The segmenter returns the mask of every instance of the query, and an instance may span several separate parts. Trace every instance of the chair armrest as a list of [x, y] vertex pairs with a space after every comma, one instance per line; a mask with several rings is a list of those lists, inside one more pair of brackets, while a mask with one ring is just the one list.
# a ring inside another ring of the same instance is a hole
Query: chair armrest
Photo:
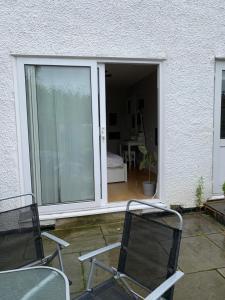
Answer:
[[53, 241], [58, 244], [64, 248], [69, 246], [70, 244], [67, 242], [63, 240], [62, 239], [55, 236], [47, 232], [42, 232], [41, 235]]
[[184, 273], [180, 271], [176, 271], [175, 274], [174, 274], [171, 276], [158, 287], [145, 298], [144, 300], [157, 300], [169, 289], [179, 280], [183, 277]]
[[81, 256], [78, 258], [80, 262], [83, 262], [92, 258], [98, 255], [106, 252], [111, 250], [115, 248], [117, 248], [121, 246], [121, 243], [119, 242], [117, 243], [115, 243], [96, 250], [90, 252], [86, 254]]

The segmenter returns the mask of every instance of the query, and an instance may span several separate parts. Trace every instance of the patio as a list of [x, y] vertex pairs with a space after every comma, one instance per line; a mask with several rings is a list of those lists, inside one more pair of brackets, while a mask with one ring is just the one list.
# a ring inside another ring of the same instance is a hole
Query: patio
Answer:
[[[188, 213], [184, 215], [184, 224], [179, 263], [179, 268], [186, 274], [176, 286], [174, 300], [205, 299], [209, 299], [224, 300], [225, 290], [225, 227], [217, 222], [212, 217], [202, 213]], [[89, 251], [115, 242], [120, 241], [123, 224], [123, 213], [109, 214], [58, 220], [55, 229], [53, 233], [71, 243], [70, 247], [63, 251], [63, 256], [65, 267], [65, 272], [73, 282], [71, 286], [71, 295], [74, 296], [78, 295], [84, 290], [88, 273], [88, 264], [81, 265], [78, 261], [77, 257]], [[114, 250], [101, 256], [103, 261], [115, 266], [117, 266], [118, 250]], [[107, 274], [100, 273], [97, 269], [95, 283], [97, 283], [106, 278]], [[45, 240], [45, 249], [50, 252], [54, 246], [51, 242]], [[169, 218], [165, 221], [169, 223], [173, 222], [173, 218]], [[58, 267], [56, 262], [54, 266]]]

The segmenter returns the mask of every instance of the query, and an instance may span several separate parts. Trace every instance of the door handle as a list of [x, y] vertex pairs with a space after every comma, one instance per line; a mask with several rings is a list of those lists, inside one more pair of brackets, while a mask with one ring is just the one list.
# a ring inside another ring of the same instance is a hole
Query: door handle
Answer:
[[101, 137], [103, 141], [106, 139], [106, 131], [105, 127], [101, 127]]

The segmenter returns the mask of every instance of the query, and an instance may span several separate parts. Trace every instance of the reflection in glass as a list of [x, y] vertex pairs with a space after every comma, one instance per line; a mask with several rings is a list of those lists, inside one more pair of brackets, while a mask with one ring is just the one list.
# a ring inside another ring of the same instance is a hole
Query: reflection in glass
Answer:
[[90, 71], [90, 67], [45, 66], [30, 66], [25, 66], [28, 119], [31, 166], [33, 188], [39, 199], [42, 205], [64, 203], [89, 200], [94, 200], [94, 177], [93, 148], [92, 115], [91, 84]]

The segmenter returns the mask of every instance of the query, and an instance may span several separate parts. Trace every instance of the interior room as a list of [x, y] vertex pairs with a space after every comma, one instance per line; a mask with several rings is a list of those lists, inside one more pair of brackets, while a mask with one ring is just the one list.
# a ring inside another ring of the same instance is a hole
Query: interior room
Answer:
[[[106, 111], [107, 133], [107, 168], [108, 202], [129, 200], [130, 199], [145, 199], [152, 198], [156, 192], [157, 178], [158, 134], [157, 83], [157, 66], [146, 64], [119, 64], [105, 64], [106, 90]], [[147, 185], [142, 183], [151, 181], [152, 185], [149, 191]]]

